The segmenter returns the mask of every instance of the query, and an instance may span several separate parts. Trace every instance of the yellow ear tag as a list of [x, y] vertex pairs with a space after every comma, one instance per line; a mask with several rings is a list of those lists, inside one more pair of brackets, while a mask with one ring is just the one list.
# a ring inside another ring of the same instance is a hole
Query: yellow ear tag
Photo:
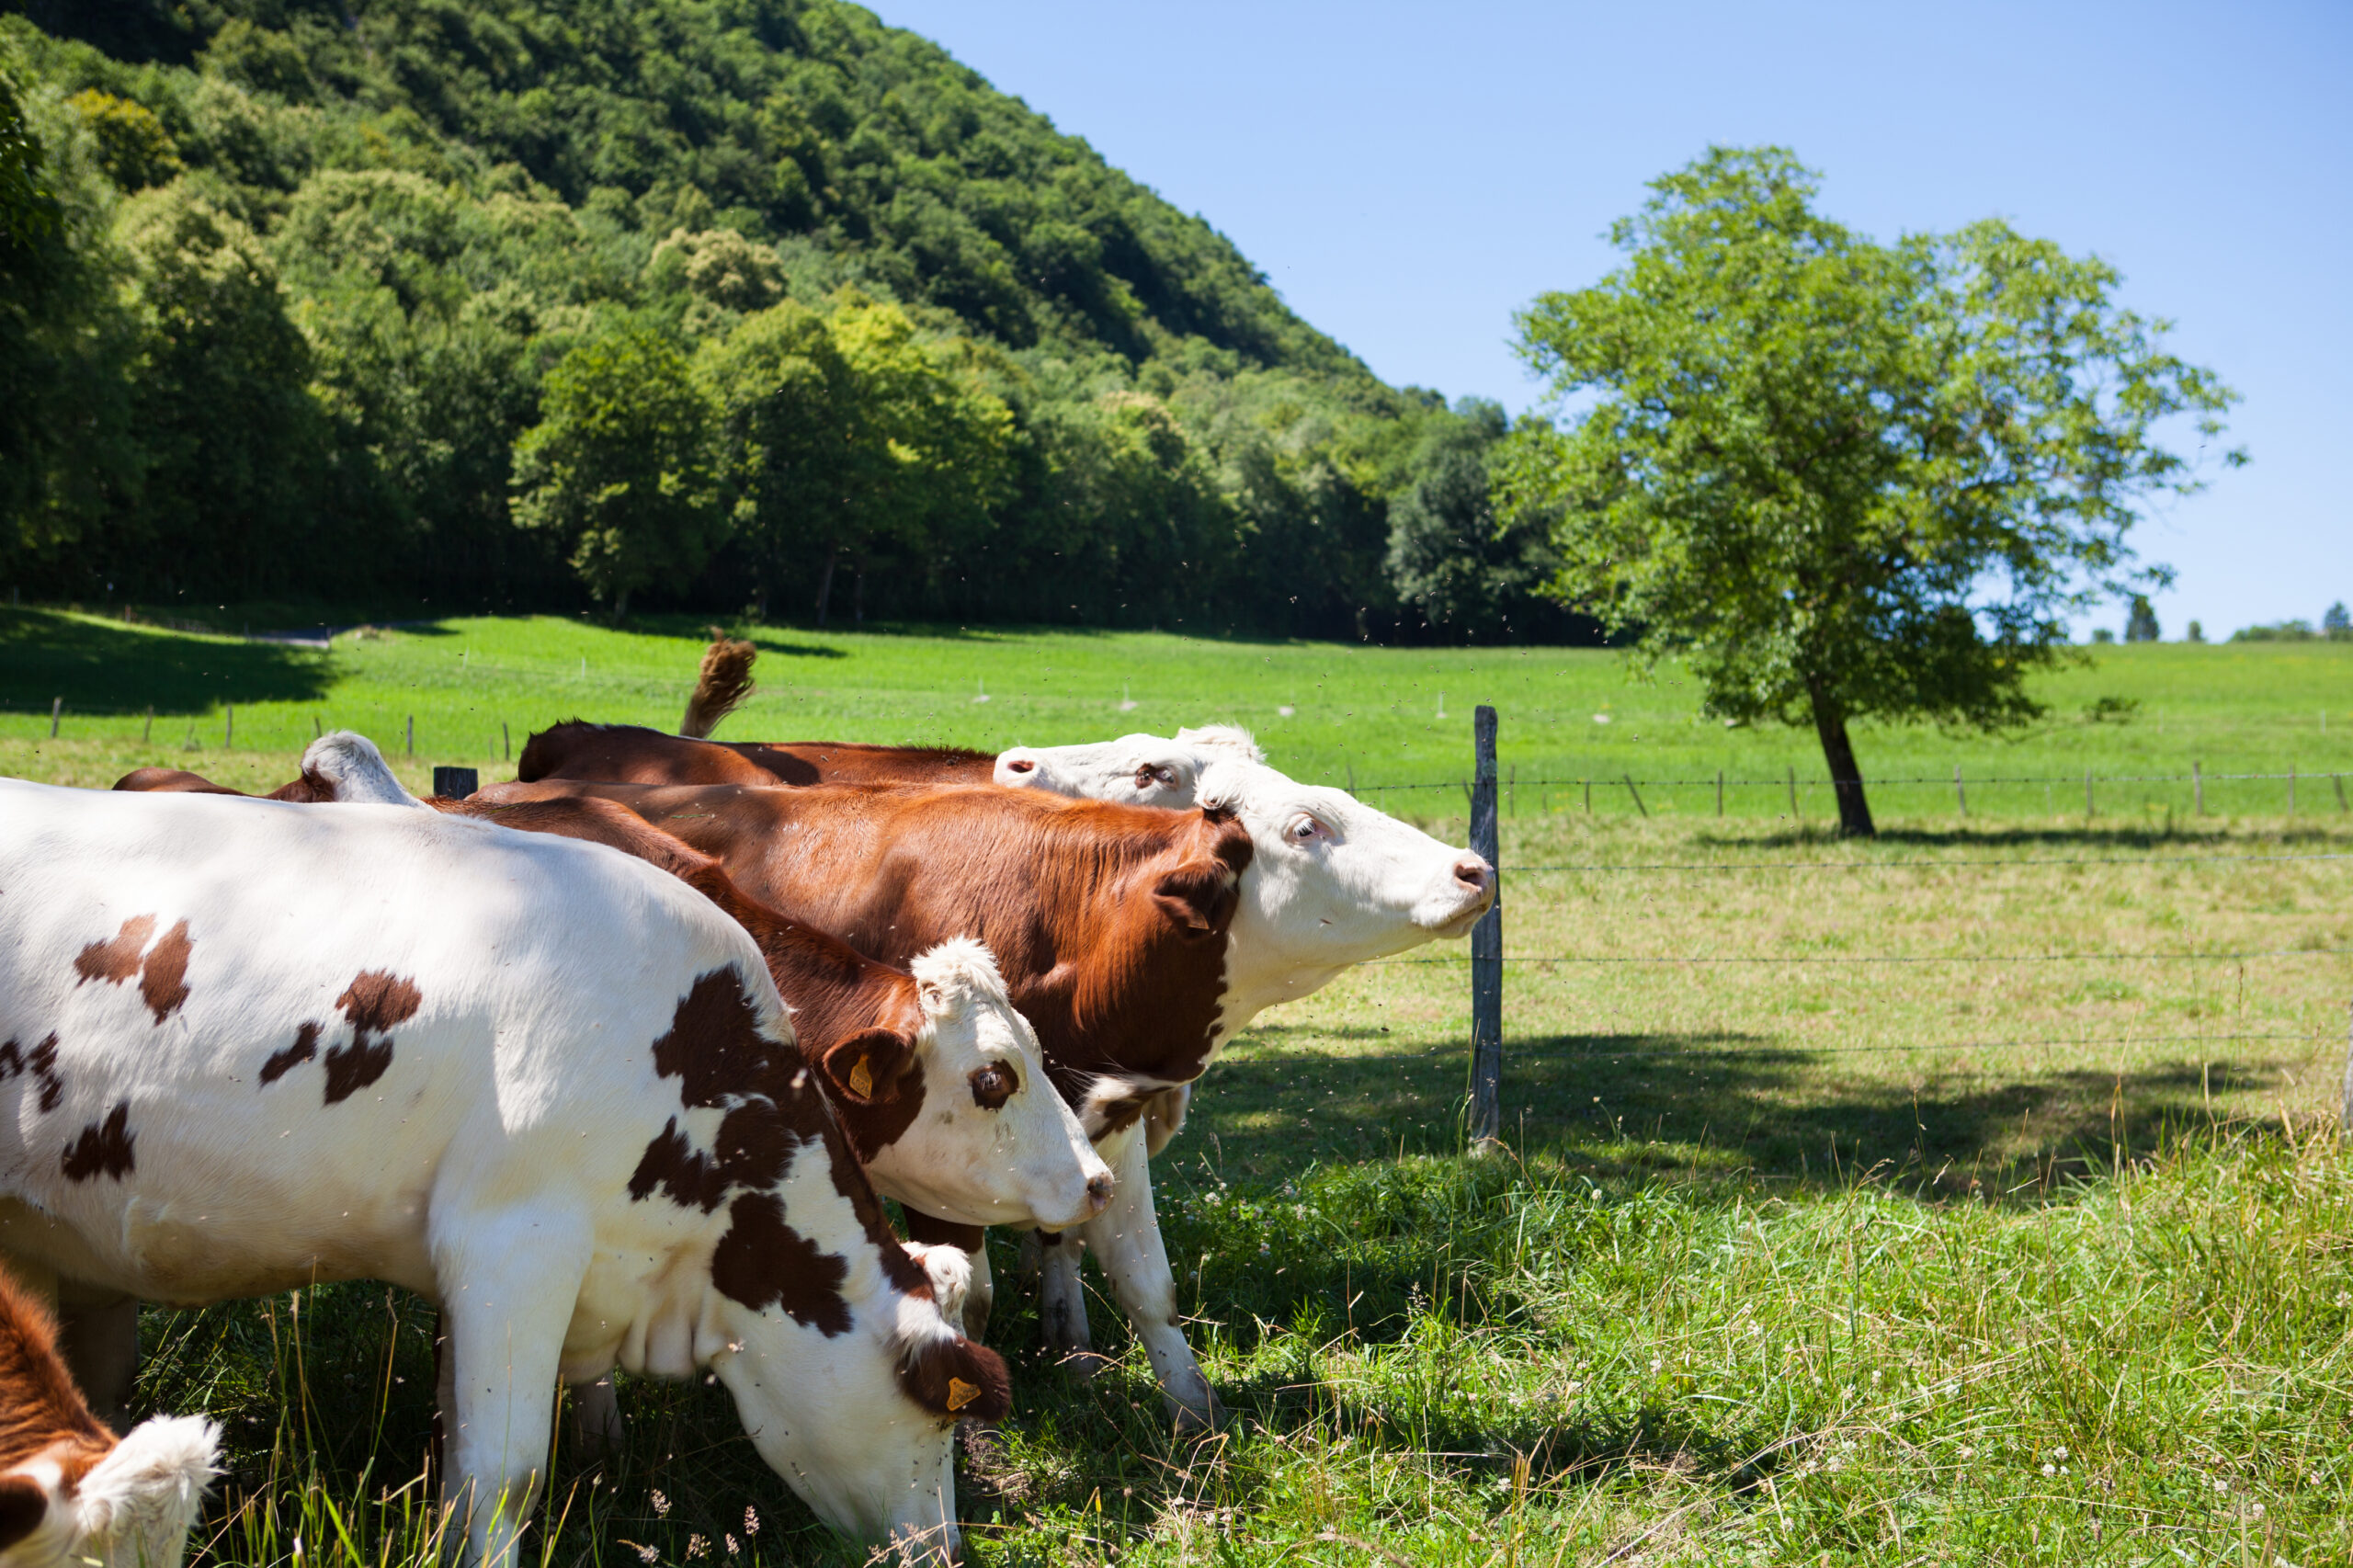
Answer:
[[954, 1413], [981, 1397], [982, 1389], [952, 1376], [949, 1381], [947, 1405], [949, 1412]]
[[849, 1087], [861, 1097], [870, 1097], [874, 1085], [866, 1056], [862, 1055], [853, 1066], [847, 1080]]

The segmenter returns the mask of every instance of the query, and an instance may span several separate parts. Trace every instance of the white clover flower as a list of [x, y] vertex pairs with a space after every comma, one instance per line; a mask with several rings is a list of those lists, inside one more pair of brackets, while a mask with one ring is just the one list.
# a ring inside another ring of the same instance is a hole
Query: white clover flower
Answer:
[[2054, 1463], [2047, 1461], [2041, 1466], [2041, 1473], [2046, 1477], [2051, 1477], [2057, 1474], [2057, 1467]]
[[2053, 1451], [2054, 1458], [2061, 1461], [2065, 1461], [2071, 1457], [2068, 1448], [2064, 1446], [2059, 1446]]
[[1653, 1358], [1650, 1363], [1650, 1369], [1653, 1374], [1656, 1374], [1662, 1371], [1664, 1364], [1662, 1358]]
[[1969, 1445], [1961, 1445], [1958, 1450], [1958, 1457], [1964, 1461], [1972, 1460], [1975, 1457], [1975, 1449]]

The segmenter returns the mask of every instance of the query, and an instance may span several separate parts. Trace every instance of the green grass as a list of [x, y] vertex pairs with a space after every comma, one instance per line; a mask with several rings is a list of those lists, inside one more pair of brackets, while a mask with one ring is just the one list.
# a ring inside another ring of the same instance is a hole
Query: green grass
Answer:
[[[1582, 812], [1589, 778], [1597, 812], [1636, 810], [1620, 779], [1699, 781], [1643, 787], [1641, 809], [1665, 815], [1711, 816], [1719, 769], [1733, 814], [1783, 817], [1794, 768], [1802, 820], [1835, 814], [1812, 734], [1772, 727], [1731, 731], [1702, 720], [1678, 670], [1637, 685], [1619, 654], [1581, 649], [1395, 650], [1302, 642], [1214, 642], [1148, 633], [980, 631], [841, 633], [756, 628], [762, 691], [722, 733], [737, 737], [948, 742], [985, 747], [1067, 742], [1225, 718], [1252, 727], [1277, 763], [1300, 777], [1359, 787], [1428, 785], [1466, 776], [1472, 706], [1495, 704], [1516, 812]], [[628, 634], [563, 619], [453, 619], [337, 640], [331, 653], [140, 628], [59, 610], [0, 610], [0, 770], [96, 784], [150, 762], [216, 771], [227, 781], [284, 781], [287, 762], [320, 724], [360, 729], [403, 762], [413, 717], [418, 770], [435, 762], [492, 768], [533, 729], [573, 715], [675, 727], [694, 674], [700, 627], [682, 620]], [[1954, 767], [1973, 777], [1968, 808], [1979, 817], [2082, 819], [2081, 775], [2172, 775], [2353, 773], [2353, 644], [2112, 647], [2037, 683], [2052, 717], [2016, 738], [1949, 737], [1922, 727], [1865, 727], [1857, 737], [1867, 776], [1878, 780], [1871, 796], [1882, 815], [1950, 816]], [[2158, 821], [2192, 814], [2193, 791], [2188, 783], [2102, 785], [2094, 820]], [[2269, 815], [2285, 810], [2285, 782], [2214, 782], [2205, 791], [2210, 812]], [[2331, 779], [2307, 778], [2297, 801], [2304, 813], [2338, 809]], [[1403, 810], [1439, 811], [1440, 790], [1383, 797]], [[47, 739], [51, 699], [63, 698], [60, 744]]]
[[[2353, 1562], [2353, 1165], [2339, 1143], [2336, 1108], [2353, 993], [2353, 824], [2320, 792], [2292, 820], [2252, 787], [2207, 815], [1884, 799], [1881, 841], [1828, 838], [1765, 811], [1719, 823], [1702, 800], [1624, 801], [1506, 821], [1506, 1123], [1509, 1151], [1461, 1152], [1467, 973], [1459, 948], [1370, 967], [1264, 1017], [1207, 1080], [1155, 1182], [1189, 1331], [1235, 1419], [1217, 1437], [1180, 1441], [1114, 1308], [1093, 1299], [1097, 1342], [1116, 1367], [1072, 1385], [1035, 1350], [1008, 1237], [993, 1339], [1016, 1369], [1016, 1410], [1001, 1435], [967, 1448], [958, 1494], [977, 1564], [2115, 1563]], [[150, 1315], [143, 1399], [230, 1426], [235, 1473], [208, 1518], [211, 1562], [414, 1562], [429, 1540], [416, 1478], [429, 1413], [430, 1349], [421, 1315], [381, 1286]], [[1143, 638], [777, 635], [840, 655], [772, 657], [769, 688], [738, 733], [972, 741], [1098, 736], [1122, 722], [1165, 730], [1222, 713], [1258, 725], [1279, 763], [1375, 772], [1371, 740], [1352, 754], [1253, 707], [1278, 676], [1323, 659], [1389, 753], [1380, 777], [1442, 771], [1438, 741], [1403, 704], [1434, 665], [1508, 671], [1512, 655], [1392, 653]], [[392, 733], [367, 717], [415, 705], [418, 759], [494, 764], [429, 749], [438, 725], [511, 713], [672, 720], [693, 645], [556, 623], [463, 622], [243, 669], [263, 750], [145, 755], [102, 706], [142, 708], [112, 641], [140, 633], [74, 621], [95, 656], [56, 748], [39, 721], [11, 718], [6, 767], [85, 783], [138, 760], [177, 761], [246, 781], [283, 778], [310, 714]], [[852, 1562], [757, 1462], [718, 1389], [628, 1380], [633, 1442], [600, 1471], [559, 1452], [548, 1562]], [[2016, 747], [2129, 772], [2177, 741], [2211, 772], [2281, 753], [2317, 771], [2321, 703], [2344, 700], [2342, 652], [2296, 647], [2122, 650], [2053, 684], [2141, 699], [2126, 724], [2062, 722]], [[1551, 654], [1515, 713], [1665, 699], [1623, 686], [1608, 656]], [[1799, 738], [1692, 730], [1688, 756], [1758, 770]], [[1572, 731], [1576, 745], [1622, 747], [1606, 759], [1651, 777], [1652, 742]], [[22, 710], [28, 661], [70, 661], [0, 642], [7, 705]], [[248, 644], [176, 640], [199, 660], [261, 657]], [[1521, 773], [1604, 753], [1521, 751]], [[2012, 750], [1970, 742], [1966, 763], [2011, 767]], [[1871, 745], [1928, 747], [1925, 737], [1875, 736]]]

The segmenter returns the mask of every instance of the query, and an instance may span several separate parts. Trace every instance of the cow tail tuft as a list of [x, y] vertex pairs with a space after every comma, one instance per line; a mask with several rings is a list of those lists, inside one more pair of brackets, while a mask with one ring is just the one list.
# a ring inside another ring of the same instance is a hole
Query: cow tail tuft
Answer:
[[706, 739], [722, 721], [756, 690], [750, 676], [758, 653], [751, 641], [729, 638], [717, 627], [710, 629], [712, 640], [702, 656], [697, 684], [689, 699], [678, 733], [685, 738]]

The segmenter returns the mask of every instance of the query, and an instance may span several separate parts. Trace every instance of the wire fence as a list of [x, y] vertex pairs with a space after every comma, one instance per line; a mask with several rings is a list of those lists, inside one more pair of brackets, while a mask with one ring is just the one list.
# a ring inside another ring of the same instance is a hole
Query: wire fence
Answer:
[[[1474, 838], [1505, 879], [1559, 875], [1751, 874], [1879, 871], [1955, 872], [1975, 876], [2048, 868], [2240, 868], [2353, 861], [2353, 850], [2165, 854], [1875, 857], [1865, 851], [1834, 859], [1609, 860], [1552, 864], [1503, 865], [1495, 825], [1517, 788], [1585, 790], [1589, 810], [1593, 785], [1622, 787], [1645, 816], [1641, 790], [1712, 788], [1719, 815], [1728, 790], [1764, 788], [1788, 791], [1794, 808], [1801, 784], [1793, 768], [1779, 778], [1549, 778], [1516, 780], [1495, 766], [1493, 721], [1483, 709], [1473, 780], [1349, 787], [1359, 797], [1461, 789], [1470, 802]], [[1474, 1120], [1494, 1127], [1500, 1121], [1501, 1071], [1483, 1080], [1478, 1062], [1483, 1011], [1500, 1044], [1501, 974], [1508, 967], [1534, 979], [1557, 970], [1572, 974], [1609, 970], [1715, 968], [1900, 971], [1942, 966], [2242, 966], [2253, 963], [2336, 962], [2353, 958], [2353, 947], [2309, 942], [2284, 947], [2038, 951], [1680, 953], [1504, 952], [1498, 911], [1486, 942], [1466, 954], [1376, 960], [1377, 966], [1469, 969], [1472, 989]], [[2239, 1030], [2221, 1032], [2128, 1034], [2090, 1030], [2069, 1038], [1847, 1039], [1836, 1043], [1745, 1040], [1715, 1046], [1518, 1045], [1510, 1052], [1533, 1059], [1722, 1061], [1728, 1055], [1807, 1059], [1846, 1056], [2002, 1054], [2013, 1062], [2020, 1052], [2271, 1043], [2320, 1044], [2332, 1035], [2296, 1029]], [[2298, 782], [2327, 784], [2342, 808], [2347, 801], [2342, 772], [2208, 772], [2197, 766], [2188, 773], [2009, 775], [1893, 778], [1867, 780], [1867, 784], [1950, 788], [1964, 816], [1970, 785], [2082, 785], [2088, 812], [2099, 785], [2190, 785], [2202, 812], [2208, 784], [2285, 783], [2291, 813]], [[2353, 1126], [2353, 1073], [2347, 1073], [2346, 1119]]]

